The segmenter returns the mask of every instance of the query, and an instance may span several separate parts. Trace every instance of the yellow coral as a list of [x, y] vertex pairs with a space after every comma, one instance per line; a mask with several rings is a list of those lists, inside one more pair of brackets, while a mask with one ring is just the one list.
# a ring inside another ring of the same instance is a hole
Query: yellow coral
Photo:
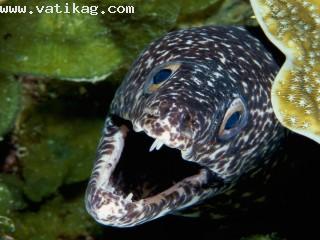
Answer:
[[275, 113], [280, 122], [285, 126], [293, 131], [308, 137], [320, 143], [320, 0], [251, 0], [251, 4], [260, 25], [267, 36], [286, 56], [286, 60], [280, 71], [276, 77], [272, 90], [272, 102]]

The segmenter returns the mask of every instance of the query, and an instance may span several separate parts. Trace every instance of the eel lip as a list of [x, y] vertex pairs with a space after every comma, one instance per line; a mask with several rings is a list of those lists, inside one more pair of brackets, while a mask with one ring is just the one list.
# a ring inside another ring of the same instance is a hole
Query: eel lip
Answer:
[[[116, 125], [110, 116], [107, 119], [104, 134], [99, 144], [97, 157], [89, 184], [86, 193], [86, 208], [90, 215], [98, 222], [105, 225], [119, 227], [131, 227], [160, 217], [170, 212], [184, 208], [194, 204], [210, 196], [219, 190], [223, 186], [222, 181], [207, 168], [181, 159], [181, 153], [176, 149], [170, 149], [164, 146], [157, 151], [149, 152], [150, 146], [146, 143], [151, 143], [156, 140], [148, 137], [143, 133], [135, 133], [128, 129], [132, 128], [128, 122], [121, 121]], [[142, 150], [136, 147], [142, 145]], [[172, 153], [174, 157], [169, 157]]]

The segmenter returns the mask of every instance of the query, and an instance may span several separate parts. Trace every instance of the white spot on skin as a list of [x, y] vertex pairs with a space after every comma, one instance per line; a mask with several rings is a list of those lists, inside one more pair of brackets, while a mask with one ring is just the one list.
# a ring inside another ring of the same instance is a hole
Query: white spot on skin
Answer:
[[153, 58], [149, 58], [146, 63], [146, 68], [150, 68], [154, 60]]

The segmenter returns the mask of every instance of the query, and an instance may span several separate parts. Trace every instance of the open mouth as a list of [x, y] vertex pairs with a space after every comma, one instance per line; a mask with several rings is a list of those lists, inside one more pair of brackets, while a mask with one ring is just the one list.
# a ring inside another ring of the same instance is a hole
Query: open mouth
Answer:
[[144, 131], [140, 132], [135, 132], [132, 127], [131, 123], [118, 117], [113, 116], [106, 125], [106, 129], [105, 136], [100, 143], [98, 151], [98, 156], [87, 191], [86, 198], [86, 206], [89, 213], [100, 223], [111, 226], [126, 227], [137, 225], [142, 223], [159, 217], [169, 212], [178, 210], [186, 207], [198, 202], [213, 193], [213, 189], [217, 190], [222, 183], [221, 179], [216, 176], [207, 168], [196, 163], [187, 161], [182, 158], [180, 150], [168, 147], [161, 141], [148, 136]]
[[114, 123], [119, 126], [125, 125], [129, 130], [125, 140], [124, 148], [119, 161], [114, 171], [111, 176], [109, 183], [114, 186], [116, 195], [126, 196], [131, 195], [133, 201], [137, 201], [143, 199], [154, 196], [173, 186], [180, 181], [188, 177], [199, 174], [202, 167], [198, 164], [183, 160], [180, 151], [177, 149], [170, 148], [142, 132], [136, 132], [132, 130], [131, 123], [118, 118]]

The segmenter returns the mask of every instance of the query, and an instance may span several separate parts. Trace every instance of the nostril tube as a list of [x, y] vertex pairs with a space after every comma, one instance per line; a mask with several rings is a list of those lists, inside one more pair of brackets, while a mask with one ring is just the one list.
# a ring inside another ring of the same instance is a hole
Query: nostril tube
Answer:
[[192, 118], [190, 113], [186, 112], [182, 113], [181, 113], [179, 121], [180, 125], [180, 129], [181, 131], [191, 133], [192, 127]]
[[190, 124], [192, 119], [191, 120], [191, 115], [188, 113], [183, 113], [182, 116], [182, 122], [185, 123]]
[[159, 106], [160, 116], [162, 119], [166, 117], [168, 114], [170, 110], [170, 104], [166, 101], [162, 101]]

